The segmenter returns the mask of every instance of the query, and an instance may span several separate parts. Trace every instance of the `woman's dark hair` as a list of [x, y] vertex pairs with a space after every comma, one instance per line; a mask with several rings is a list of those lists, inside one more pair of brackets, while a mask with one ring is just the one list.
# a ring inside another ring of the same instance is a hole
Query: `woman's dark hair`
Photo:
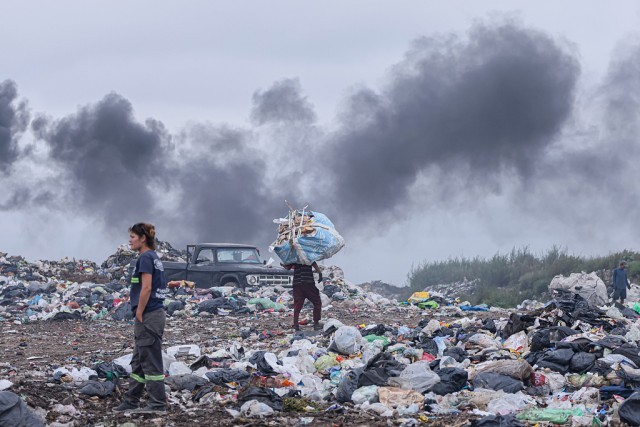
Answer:
[[154, 224], [144, 223], [137, 223], [130, 227], [128, 231], [135, 234], [140, 237], [145, 236], [146, 238], [146, 244], [150, 249], [154, 250], [156, 249], [155, 228]]

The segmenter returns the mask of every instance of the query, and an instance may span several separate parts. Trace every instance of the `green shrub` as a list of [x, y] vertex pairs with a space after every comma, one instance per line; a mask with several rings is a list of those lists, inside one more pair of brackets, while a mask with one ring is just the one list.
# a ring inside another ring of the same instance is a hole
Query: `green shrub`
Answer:
[[537, 256], [531, 253], [528, 247], [513, 250], [507, 255], [496, 254], [488, 259], [479, 257], [471, 258], [451, 258], [445, 261], [424, 261], [417, 267], [413, 267], [406, 277], [412, 291], [419, 291], [429, 286], [458, 282], [465, 280], [478, 280], [478, 285], [473, 293], [461, 296], [473, 304], [484, 303], [497, 306], [512, 307], [527, 299], [548, 299], [548, 285], [556, 275], [568, 275], [573, 273], [609, 270], [616, 267], [621, 259], [628, 262], [629, 279], [636, 281], [640, 278], [640, 253], [627, 250], [599, 257], [584, 257], [568, 254], [566, 248], [554, 246], [546, 252]]

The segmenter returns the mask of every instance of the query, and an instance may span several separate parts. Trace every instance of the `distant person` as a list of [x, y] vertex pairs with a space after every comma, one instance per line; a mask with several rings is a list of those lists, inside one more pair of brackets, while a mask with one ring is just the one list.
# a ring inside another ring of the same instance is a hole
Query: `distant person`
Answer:
[[[131, 280], [130, 301], [134, 319], [134, 350], [131, 364], [132, 372], [130, 376], [129, 387], [122, 403], [113, 410], [117, 412], [132, 411], [143, 413], [167, 413], [162, 352], [162, 339], [165, 326], [165, 319], [164, 300], [166, 292], [166, 286], [163, 265], [156, 252], [155, 228], [152, 224], [138, 223], [129, 228], [129, 242], [131, 249], [140, 253]], [[140, 400], [146, 387], [148, 398], [146, 406], [140, 410]]]
[[626, 268], [626, 262], [621, 261], [619, 267], [613, 270], [612, 277], [613, 294], [612, 297], [614, 304], [618, 298], [621, 304], [624, 304], [627, 294], [626, 290], [631, 288], [630, 283], [628, 279]]
[[319, 291], [315, 283], [312, 267], [318, 273], [319, 277], [318, 283], [322, 282], [323, 278], [322, 274], [316, 262], [311, 265], [293, 264], [286, 265], [282, 264], [283, 267], [289, 270], [294, 268], [293, 285], [294, 313], [293, 318], [293, 330], [300, 330], [299, 321], [299, 315], [306, 298], [313, 304], [313, 330], [321, 330], [323, 326], [320, 322], [321, 316], [322, 303]]

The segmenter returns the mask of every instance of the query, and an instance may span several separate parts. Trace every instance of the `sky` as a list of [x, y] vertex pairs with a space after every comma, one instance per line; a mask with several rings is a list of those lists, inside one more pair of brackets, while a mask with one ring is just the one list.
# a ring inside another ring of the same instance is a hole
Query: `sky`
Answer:
[[4, 4], [0, 59], [0, 251], [30, 259], [86, 258], [101, 262], [127, 239], [127, 227], [140, 220], [156, 223], [159, 238], [178, 246], [201, 241], [252, 243], [265, 250], [275, 238], [274, 218], [286, 215], [285, 200], [328, 214], [348, 244], [327, 264], [341, 265], [350, 281], [381, 280], [402, 286], [410, 270], [424, 262], [463, 256], [489, 256], [525, 246], [538, 254], [555, 245], [584, 257], [637, 248], [637, 160], [640, 132], [640, 4], [620, 0], [613, 5], [594, 1], [394, 1], [307, 2], [278, 0], [269, 2], [61, 1], [53, 3], [9, 1]]

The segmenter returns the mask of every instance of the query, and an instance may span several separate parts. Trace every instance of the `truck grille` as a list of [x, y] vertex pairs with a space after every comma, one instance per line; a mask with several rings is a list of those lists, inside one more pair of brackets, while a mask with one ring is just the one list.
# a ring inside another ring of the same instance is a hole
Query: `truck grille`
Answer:
[[293, 276], [287, 275], [259, 275], [258, 284], [266, 284], [272, 286], [292, 286]]

